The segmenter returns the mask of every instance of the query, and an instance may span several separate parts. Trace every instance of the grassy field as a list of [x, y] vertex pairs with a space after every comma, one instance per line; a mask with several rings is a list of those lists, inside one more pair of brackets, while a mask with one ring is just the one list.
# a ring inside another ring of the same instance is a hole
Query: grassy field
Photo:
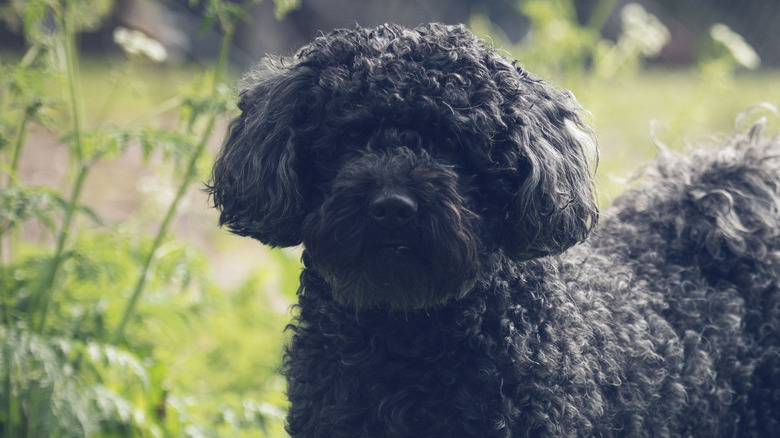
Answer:
[[[580, 102], [591, 114], [592, 123], [598, 138], [600, 150], [600, 163], [597, 175], [602, 201], [605, 205], [622, 190], [622, 181], [631, 176], [657, 153], [653, 138], [675, 150], [682, 151], [689, 146], [715, 146], [735, 129], [745, 130], [749, 126], [734, 126], [737, 116], [757, 104], [768, 103], [776, 107], [780, 106], [780, 72], [768, 71], [738, 75], [720, 88], [702, 83], [701, 75], [695, 70], [649, 70], [631, 79], [597, 83], [575, 92]], [[749, 112], [748, 121], [755, 121], [760, 117], [768, 117], [768, 132], [777, 133], [780, 129], [780, 119], [769, 110], [756, 109]]]

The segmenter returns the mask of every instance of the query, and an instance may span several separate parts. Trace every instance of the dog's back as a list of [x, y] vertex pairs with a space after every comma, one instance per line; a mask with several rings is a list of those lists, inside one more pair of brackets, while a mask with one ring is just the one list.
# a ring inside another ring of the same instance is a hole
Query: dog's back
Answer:
[[603, 289], [613, 291], [607, 302], [618, 325], [644, 324], [651, 335], [647, 340], [660, 360], [635, 359], [641, 379], [657, 378], [656, 406], [648, 406], [661, 420], [670, 413], [664, 397], [678, 398], [681, 409], [668, 419], [674, 433], [686, 436], [770, 436], [780, 430], [780, 214], [780, 139], [762, 136], [763, 124], [756, 124], [749, 133], [732, 137], [722, 148], [698, 149], [683, 155], [662, 153], [648, 169], [646, 181], [619, 197], [587, 244], [564, 255], [572, 275], [584, 284], [602, 281], [611, 283]]

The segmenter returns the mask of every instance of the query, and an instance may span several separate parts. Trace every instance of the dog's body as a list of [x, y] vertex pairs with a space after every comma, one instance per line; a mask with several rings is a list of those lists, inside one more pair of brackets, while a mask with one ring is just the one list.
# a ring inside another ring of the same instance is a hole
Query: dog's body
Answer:
[[412, 30], [394, 26], [333, 32], [303, 49], [294, 63], [267, 65], [262, 76], [250, 75], [224, 147], [216, 163], [210, 189], [224, 225], [273, 246], [304, 245], [299, 311], [285, 363], [291, 404], [287, 428], [293, 437], [711, 436], [769, 436], [780, 429], [780, 139], [763, 139], [759, 127], [731, 139], [721, 150], [678, 157], [664, 154], [656, 161], [646, 182], [619, 198], [599, 222], [593, 191], [593, 142], [573, 98], [525, 72], [487, 48], [463, 28], [433, 24]]

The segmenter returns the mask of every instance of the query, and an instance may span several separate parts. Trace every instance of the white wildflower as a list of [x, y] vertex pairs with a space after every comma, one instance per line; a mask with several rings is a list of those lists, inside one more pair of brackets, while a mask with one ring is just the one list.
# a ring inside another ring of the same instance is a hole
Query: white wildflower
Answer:
[[670, 33], [666, 26], [654, 15], [649, 13], [640, 5], [636, 3], [630, 3], [621, 10], [621, 18], [623, 30], [623, 34], [620, 39], [619, 44], [638, 49], [645, 57], [652, 57], [658, 55], [670, 39]]
[[760, 57], [748, 43], [738, 34], [733, 31], [727, 26], [721, 23], [715, 23], [710, 29], [710, 35], [713, 39], [726, 47], [739, 64], [751, 70], [759, 67], [761, 63]]
[[161, 43], [149, 37], [142, 32], [121, 27], [117, 27], [113, 33], [113, 40], [118, 45], [129, 55], [139, 55], [144, 56], [156, 62], [164, 62], [167, 58], [167, 51]]

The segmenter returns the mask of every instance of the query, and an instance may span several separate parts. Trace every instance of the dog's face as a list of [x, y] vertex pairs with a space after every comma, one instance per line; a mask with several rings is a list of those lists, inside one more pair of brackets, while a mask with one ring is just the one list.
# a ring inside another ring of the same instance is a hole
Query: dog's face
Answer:
[[598, 213], [592, 190], [595, 146], [589, 131], [578, 118], [579, 107], [571, 96], [533, 77], [486, 47], [464, 28], [433, 24], [412, 30], [389, 24], [375, 29], [340, 30], [320, 38], [302, 49], [294, 61], [266, 62], [261, 69], [247, 76], [239, 105], [242, 114], [232, 121], [224, 147], [216, 161], [209, 189], [222, 222], [237, 234], [250, 236], [272, 246], [305, 245], [307, 264], [318, 271], [331, 287], [335, 300], [358, 309], [378, 308], [407, 310], [433, 307], [467, 294], [479, 278], [484, 259], [498, 252], [519, 261], [561, 252], [584, 239], [595, 224]]

